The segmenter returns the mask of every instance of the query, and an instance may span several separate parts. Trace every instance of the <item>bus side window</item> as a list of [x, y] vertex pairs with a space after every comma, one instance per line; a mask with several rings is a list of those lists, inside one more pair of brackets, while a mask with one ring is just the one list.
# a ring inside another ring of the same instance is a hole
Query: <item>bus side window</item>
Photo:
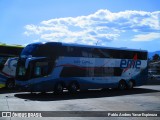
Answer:
[[43, 76], [48, 75], [48, 66], [43, 66], [42, 73]]
[[35, 76], [41, 76], [41, 68], [40, 67], [36, 67], [34, 73]]
[[67, 48], [67, 52], [73, 52], [74, 51], [73, 47], [69, 46]]
[[49, 74], [49, 69], [48, 62], [37, 62], [35, 65], [34, 73], [34, 77], [38, 77], [45, 76]]
[[84, 51], [82, 51], [82, 57], [88, 57], [88, 53]]

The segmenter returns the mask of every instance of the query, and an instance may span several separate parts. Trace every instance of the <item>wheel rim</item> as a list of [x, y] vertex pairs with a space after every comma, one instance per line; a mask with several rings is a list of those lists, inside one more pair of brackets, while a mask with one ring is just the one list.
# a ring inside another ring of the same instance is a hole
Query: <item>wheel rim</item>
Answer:
[[71, 88], [73, 91], [77, 91], [77, 85], [76, 84], [72, 84], [71, 87]]
[[69, 88], [69, 91], [72, 93], [76, 93], [78, 89], [78, 87], [76, 83], [72, 83]]
[[56, 94], [60, 94], [63, 93], [63, 88], [62, 84], [58, 83], [60, 84], [57, 84], [54, 91]]
[[126, 87], [126, 86], [125, 82], [120, 82], [119, 87], [120, 90], [124, 90]]
[[9, 82], [7, 85], [8, 90], [9, 89], [12, 89], [14, 86], [13, 82]]
[[60, 84], [58, 84], [57, 87], [57, 91], [62, 91], [63, 89], [62, 85]]

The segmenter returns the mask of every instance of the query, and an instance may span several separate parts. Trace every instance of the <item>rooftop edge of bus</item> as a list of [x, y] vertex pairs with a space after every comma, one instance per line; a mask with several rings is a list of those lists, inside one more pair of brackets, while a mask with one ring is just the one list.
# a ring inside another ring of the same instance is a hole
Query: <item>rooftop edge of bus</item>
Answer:
[[122, 50], [139, 51], [148, 52], [147, 50], [137, 49], [124, 48], [120, 47], [122, 48], [114, 47], [102, 46], [90, 45], [80, 44], [74, 43], [70, 43], [56, 42], [34, 42], [36, 43], [27, 44], [30, 45], [42, 45], [43, 44], [57, 46], [72, 46], [83, 47], [98, 48], [102, 48], [107, 49], [105, 48], [109, 49]]

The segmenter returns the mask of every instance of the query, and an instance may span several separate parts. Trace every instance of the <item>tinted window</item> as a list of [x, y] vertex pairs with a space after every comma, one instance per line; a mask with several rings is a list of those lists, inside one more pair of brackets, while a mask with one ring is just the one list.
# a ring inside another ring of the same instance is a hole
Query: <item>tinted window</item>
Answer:
[[68, 46], [64, 46], [62, 47], [61, 48], [61, 55], [63, 56], [76, 57], [80, 57], [97, 58], [109, 58], [126, 59], [134, 59], [137, 54], [137, 59], [144, 60], [148, 59], [147, 58], [147, 52], [134, 51], [122, 50], [109, 49], [93, 48], [82, 47]]
[[62, 71], [60, 76], [63, 77], [82, 77], [86, 76], [86, 70], [78, 68], [79, 67], [64, 67]]
[[36, 62], [34, 67], [34, 71], [33, 75], [34, 77], [38, 77], [45, 76], [49, 74], [49, 67], [48, 62]]
[[93, 68], [95, 67], [91, 68], [93, 67], [90, 68], [84, 67], [64, 67], [62, 71], [60, 76], [63, 77], [98, 77], [113, 76], [121, 76], [122, 72], [122, 69], [120, 68], [118, 68], [114, 67], [116, 68], [110, 67], [99, 67]]

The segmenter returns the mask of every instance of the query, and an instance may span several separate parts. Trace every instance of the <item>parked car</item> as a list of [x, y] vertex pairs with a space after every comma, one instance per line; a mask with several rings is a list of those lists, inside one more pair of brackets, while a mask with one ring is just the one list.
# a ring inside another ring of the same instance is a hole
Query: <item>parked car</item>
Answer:
[[160, 74], [159, 74], [155, 71], [148, 71], [148, 79], [151, 80], [160, 80]]

